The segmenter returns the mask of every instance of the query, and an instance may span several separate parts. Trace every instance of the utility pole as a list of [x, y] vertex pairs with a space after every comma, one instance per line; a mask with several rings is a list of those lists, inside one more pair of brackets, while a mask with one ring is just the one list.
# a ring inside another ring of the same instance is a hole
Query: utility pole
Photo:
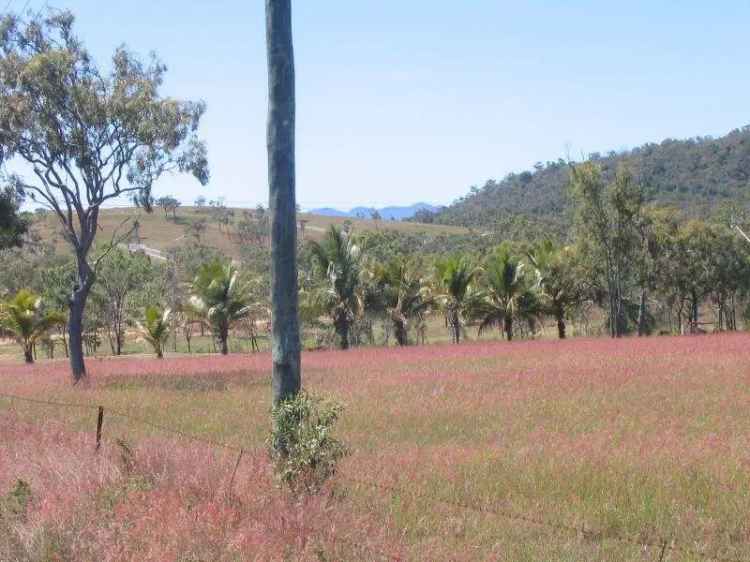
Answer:
[[295, 86], [292, 27], [291, 0], [266, 0], [266, 30], [268, 65], [269, 107], [267, 131], [269, 178], [269, 203], [271, 219], [271, 263], [272, 341], [273, 368], [272, 381], [274, 403], [293, 397], [299, 392], [301, 384], [300, 346], [296, 252], [297, 238], [295, 179]]

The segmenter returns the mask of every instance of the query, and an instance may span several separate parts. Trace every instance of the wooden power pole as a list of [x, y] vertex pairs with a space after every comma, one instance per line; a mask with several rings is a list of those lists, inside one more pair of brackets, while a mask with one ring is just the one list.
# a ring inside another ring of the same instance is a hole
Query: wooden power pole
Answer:
[[291, 11], [291, 0], [266, 0], [266, 30], [268, 65], [269, 104], [267, 135], [269, 181], [269, 202], [271, 221], [271, 261], [272, 339], [273, 373], [272, 380], [274, 404], [298, 394], [301, 385], [300, 346], [296, 252], [297, 238], [295, 179], [295, 84]]

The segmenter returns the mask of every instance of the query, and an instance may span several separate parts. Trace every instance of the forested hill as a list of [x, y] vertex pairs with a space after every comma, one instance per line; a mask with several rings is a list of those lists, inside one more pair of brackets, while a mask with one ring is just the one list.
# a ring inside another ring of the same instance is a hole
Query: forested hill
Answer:
[[[647, 144], [629, 151], [605, 155], [593, 154], [591, 160], [599, 162], [607, 174], [611, 174], [621, 162], [628, 162], [631, 170], [644, 187], [649, 201], [677, 206], [695, 215], [704, 215], [717, 205], [730, 199], [745, 198], [750, 194], [750, 125], [719, 138], [702, 137], [685, 140], [666, 140], [658, 144]], [[470, 193], [435, 215], [433, 222], [474, 227], [506, 223], [511, 217], [525, 219], [548, 219], [558, 224], [562, 221], [568, 204], [567, 193], [569, 166], [564, 160], [536, 165], [533, 171], [511, 174], [499, 182], [490, 179], [482, 188], [472, 188]]]

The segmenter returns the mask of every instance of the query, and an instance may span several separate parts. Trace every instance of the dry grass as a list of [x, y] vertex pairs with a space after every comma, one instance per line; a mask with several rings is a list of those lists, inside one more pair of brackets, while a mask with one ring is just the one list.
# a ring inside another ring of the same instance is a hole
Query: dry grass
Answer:
[[[98, 240], [105, 244], [111, 239], [113, 232], [127, 220], [137, 220], [141, 223], [140, 232], [144, 245], [162, 251], [180, 245], [185, 235], [185, 224], [200, 218], [205, 218], [207, 229], [203, 236], [203, 243], [210, 247], [216, 248], [229, 257], [238, 258], [240, 254], [238, 241], [220, 229], [218, 223], [211, 221], [207, 212], [191, 207], [179, 208], [177, 221], [167, 218], [160, 208], [149, 214], [135, 208], [104, 209], [101, 214]], [[423, 224], [395, 221], [377, 221], [352, 219], [353, 226], [358, 231], [391, 230], [404, 233], [455, 234], [467, 233], [467, 229], [453, 226]], [[307, 220], [305, 235], [307, 239], [321, 239], [330, 224], [342, 225], [346, 219], [308, 214], [304, 212], [299, 218]], [[36, 222], [36, 227], [44, 239], [56, 241], [57, 249], [62, 252], [70, 252], [62, 237], [54, 235], [60, 229], [58, 219], [50, 214]], [[235, 209], [235, 222], [241, 219], [242, 209]]]
[[[44, 537], [55, 537], [59, 548], [83, 560], [115, 536], [119, 559], [184, 560], [292, 559], [364, 560], [659, 560], [661, 537], [683, 550], [667, 548], [664, 560], [699, 560], [705, 555], [750, 560], [750, 416], [750, 338], [744, 334], [701, 337], [492, 343], [309, 353], [303, 357], [306, 386], [315, 393], [333, 395], [347, 405], [339, 434], [353, 448], [330, 492], [301, 507], [273, 487], [264, 461], [263, 445], [268, 426], [270, 360], [267, 355], [150, 360], [104, 360], [91, 363], [92, 383], [88, 389], [70, 389], [65, 363], [0, 366], [3, 392], [96, 405], [248, 449], [233, 503], [221, 495], [235, 458], [111, 415], [105, 415], [105, 451], [98, 459], [91, 453], [95, 411], [46, 407], [0, 400], [0, 495], [10, 490], [18, 477], [30, 482], [34, 496], [27, 521], [15, 524], [28, 553]], [[124, 471], [114, 439], [121, 438], [134, 446], [138, 478], [135, 485]], [[113, 498], [105, 510], [95, 499], [101, 495]], [[536, 524], [537, 519], [586, 532]]]

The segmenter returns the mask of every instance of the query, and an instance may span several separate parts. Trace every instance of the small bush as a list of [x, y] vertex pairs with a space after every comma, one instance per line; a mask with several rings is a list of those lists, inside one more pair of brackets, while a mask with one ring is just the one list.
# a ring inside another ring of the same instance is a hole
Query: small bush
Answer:
[[27, 510], [31, 497], [31, 487], [26, 481], [19, 479], [12, 490], [6, 495], [0, 498], [0, 518], [8, 519], [13, 518], [21, 520], [25, 518]]
[[346, 447], [330, 434], [343, 408], [339, 403], [310, 396], [306, 392], [302, 392], [294, 398], [281, 402], [272, 409], [273, 428], [269, 440], [270, 453], [278, 480], [296, 493], [302, 492], [311, 493], [317, 492], [328, 479], [335, 474], [337, 462], [348, 453]]

